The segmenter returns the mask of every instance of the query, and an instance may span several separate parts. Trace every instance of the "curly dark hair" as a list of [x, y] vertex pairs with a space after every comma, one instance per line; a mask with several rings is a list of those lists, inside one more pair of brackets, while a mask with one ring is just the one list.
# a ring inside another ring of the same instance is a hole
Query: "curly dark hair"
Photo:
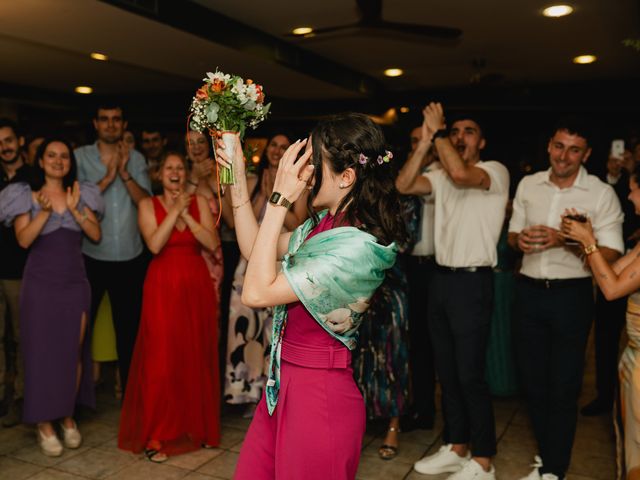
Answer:
[[[319, 123], [312, 132], [313, 162], [315, 169], [315, 184], [309, 199], [311, 205], [320, 188], [322, 181], [322, 160], [326, 161], [333, 172], [340, 173], [351, 167], [355, 170], [356, 178], [353, 188], [343, 199], [337, 210], [344, 213], [343, 222], [357, 227], [372, 234], [380, 244], [388, 244], [394, 241], [404, 244], [408, 237], [406, 226], [402, 218], [399, 196], [394, 184], [393, 169], [390, 162], [378, 163], [377, 158], [385, 155], [385, 139], [382, 131], [368, 116], [358, 113], [343, 113], [330, 118]], [[360, 154], [367, 156], [369, 160], [363, 164], [359, 162]], [[317, 222], [317, 215], [310, 210], [311, 217]]]

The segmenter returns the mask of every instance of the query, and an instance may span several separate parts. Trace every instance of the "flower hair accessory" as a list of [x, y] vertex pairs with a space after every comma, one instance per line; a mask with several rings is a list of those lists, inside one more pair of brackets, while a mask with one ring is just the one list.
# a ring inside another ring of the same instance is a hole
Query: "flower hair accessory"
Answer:
[[[393, 157], [393, 153], [387, 150], [385, 150], [385, 154], [384, 156], [380, 155], [377, 156], [376, 160], [378, 164], [388, 163]], [[366, 165], [369, 161], [369, 157], [366, 156], [362, 153], [359, 154], [358, 162], [362, 165]]]

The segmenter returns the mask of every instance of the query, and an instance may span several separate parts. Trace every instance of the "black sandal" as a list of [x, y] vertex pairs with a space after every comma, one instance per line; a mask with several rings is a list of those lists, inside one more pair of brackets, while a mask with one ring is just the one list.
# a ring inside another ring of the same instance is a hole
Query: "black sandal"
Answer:
[[163, 463], [167, 461], [169, 457], [165, 454], [157, 450], [153, 449], [145, 449], [144, 452], [145, 457], [150, 461], [154, 463]]
[[[386, 444], [384, 444], [379, 447], [378, 454], [381, 459], [386, 460], [390, 460], [396, 457], [398, 451], [398, 447]], [[400, 429], [395, 427], [390, 427], [387, 431], [400, 433]]]

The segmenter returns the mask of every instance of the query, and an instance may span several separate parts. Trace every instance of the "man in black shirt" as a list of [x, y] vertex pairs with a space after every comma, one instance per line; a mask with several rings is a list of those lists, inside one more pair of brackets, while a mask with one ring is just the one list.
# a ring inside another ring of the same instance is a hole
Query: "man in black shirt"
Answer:
[[[12, 426], [20, 423], [20, 414], [16, 400], [22, 398], [23, 384], [23, 373], [22, 358], [19, 346], [19, 296], [22, 275], [28, 252], [18, 245], [13, 228], [2, 225], [0, 229], [0, 382], [4, 383], [5, 377], [13, 381], [6, 382], [3, 403], [5, 407], [0, 411], [0, 415], [6, 413], [1, 423], [6, 427]], [[25, 138], [20, 135], [16, 124], [11, 120], [0, 117], [0, 191], [10, 183], [22, 181], [28, 182], [32, 175], [33, 169], [24, 163], [22, 153]], [[12, 374], [6, 375], [6, 367], [9, 363], [7, 357], [5, 332], [9, 332], [15, 346], [16, 355]]]

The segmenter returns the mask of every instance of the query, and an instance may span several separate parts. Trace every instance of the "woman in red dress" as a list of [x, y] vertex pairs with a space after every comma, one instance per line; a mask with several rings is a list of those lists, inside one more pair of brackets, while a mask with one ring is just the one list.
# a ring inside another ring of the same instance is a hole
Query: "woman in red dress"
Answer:
[[217, 346], [217, 312], [217, 297], [201, 252], [202, 247], [212, 252], [219, 244], [211, 212], [204, 198], [185, 194], [186, 162], [180, 154], [169, 153], [160, 168], [164, 194], [142, 200], [139, 206], [139, 225], [146, 244], [154, 256], [149, 266], [144, 284], [142, 316], [121, 415], [119, 438], [119, 448], [137, 453], [143, 451], [152, 462], [163, 462], [171, 455], [218, 445], [220, 438], [219, 415], [219, 376]]

